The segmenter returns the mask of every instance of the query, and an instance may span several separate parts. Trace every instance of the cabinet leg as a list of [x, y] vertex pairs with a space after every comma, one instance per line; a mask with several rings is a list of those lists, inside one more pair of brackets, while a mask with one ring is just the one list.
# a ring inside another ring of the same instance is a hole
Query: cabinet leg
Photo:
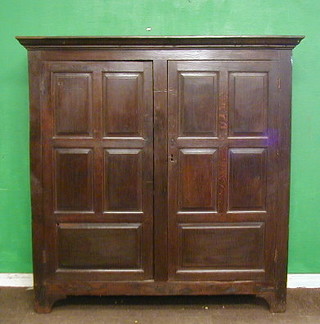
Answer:
[[42, 314], [49, 313], [52, 311], [52, 308], [55, 302], [61, 299], [65, 299], [66, 295], [47, 293], [46, 293], [45, 289], [41, 289], [41, 290], [35, 293], [34, 308], [35, 312]]
[[272, 293], [263, 293], [256, 296], [263, 298], [264, 299], [265, 299], [269, 306], [270, 312], [273, 313], [282, 313], [286, 311], [286, 294], [284, 293], [270, 292]]

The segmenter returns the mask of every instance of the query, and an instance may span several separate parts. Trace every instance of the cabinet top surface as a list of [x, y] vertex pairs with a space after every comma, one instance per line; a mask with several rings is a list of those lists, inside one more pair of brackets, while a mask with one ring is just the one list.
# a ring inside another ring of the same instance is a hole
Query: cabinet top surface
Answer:
[[66, 37], [62, 36], [42, 36], [38, 37], [28, 36], [16, 36], [17, 40], [28, 49], [63, 48], [95, 48], [118, 47], [142, 47], [146, 48], [153, 47], [159, 48], [164, 47], [195, 47], [199, 48], [203, 47], [224, 48], [244, 47], [247, 48], [293, 48], [300, 43], [304, 36], [284, 36], [280, 35], [264, 36], [255, 36], [248, 36], [93, 36], [70, 36]]

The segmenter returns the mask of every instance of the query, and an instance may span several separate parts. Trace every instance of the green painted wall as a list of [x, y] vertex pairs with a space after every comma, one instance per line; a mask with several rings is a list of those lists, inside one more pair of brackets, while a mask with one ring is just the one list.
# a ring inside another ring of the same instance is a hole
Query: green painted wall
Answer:
[[[0, 133], [0, 272], [32, 272], [31, 257], [28, 140], [28, 90], [26, 50], [19, 45], [13, 36], [20, 35], [31, 35], [35, 36], [48, 35], [234, 35], [259, 34], [263, 35], [282, 34], [303, 34], [307, 37], [294, 51], [292, 171], [290, 227], [289, 269], [290, 273], [320, 273], [320, 219], [318, 207], [320, 195], [320, 177], [318, 172], [320, 164], [320, 106], [319, 102], [320, 88], [320, 65], [319, 61], [320, 43], [320, 1], [315, 0], [160, 0], [28, 0], [1, 0], [0, 5], [0, 118], [1, 122]], [[151, 27], [152, 31], [146, 31], [146, 27]]]

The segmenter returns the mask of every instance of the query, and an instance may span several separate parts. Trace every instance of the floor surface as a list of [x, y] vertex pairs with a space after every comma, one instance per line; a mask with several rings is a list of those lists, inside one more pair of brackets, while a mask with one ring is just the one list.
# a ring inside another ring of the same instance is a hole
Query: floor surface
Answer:
[[111, 324], [206, 324], [217, 323], [221, 324], [228, 323], [255, 323], [259, 324], [270, 323], [283, 323], [320, 324], [320, 289], [288, 289], [287, 312], [282, 314], [270, 314], [265, 300], [251, 296], [208, 296], [166, 297], [69, 297], [65, 300], [57, 303], [50, 314], [36, 314], [33, 310], [33, 291], [25, 288], [0, 288], [0, 323], [7, 324], [15, 323], [30, 324], [37, 323], [64, 324], [68, 323], [87, 324], [98, 324], [102, 323]]

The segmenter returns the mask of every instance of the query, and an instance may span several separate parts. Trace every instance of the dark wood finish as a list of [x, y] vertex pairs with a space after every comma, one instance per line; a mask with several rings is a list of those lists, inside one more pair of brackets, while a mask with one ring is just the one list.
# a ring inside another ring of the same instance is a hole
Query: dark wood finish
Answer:
[[104, 114], [103, 118], [104, 124], [104, 136], [124, 136], [129, 135], [142, 136], [143, 107], [143, 94], [142, 77], [141, 73], [131, 73], [133, 72], [117, 73], [103, 73], [103, 110]]
[[54, 208], [55, 211], [93, 211], [93, 198], [94, 194], [93, 189], [93, 154], [92, 149], [81, 149], [57, 148], [55, 151], [55, 159], [54, 164], [55, 168], [54, 172], [55, 176], [55, 182], [54, 187], [56, 188], [55, 197], [56, 205]]
[[278, 107], [281, 108], [283, 113], [279, 117], [279, 124], [283, 126], [279, 128], [278, 143], [278, 149], [276, 153], [278, 158], [278, 162], [275, 166], [274, 172], [278, 174], [279, 180], [279, 185], [276, 197], [277, 200], [279, 217], [277, 226], [275, 228], [275, 251], [274, 255], [275, 269], [274, 277], [275, 289], [275, 294], [269, 294], [267, 299], [271, 309], [275, 312], [281, 312], [285, 311], [286, 303], [287, 269], [288, 247], [288, 224], [289, 220], [288, 215], [290, 180], [290, 147], [291, 139], [290, 135], [291, 129], [291, 95], [291, 80], [292, 70], [291, 61], [291, 51], [284, 51], [280, 53], [279, 80], [282, 81], [278, 84], [279, 94], [279, 100]]
[[54, 114], [55, 133], [58, 137], [60, 135], [79, 136], [92, 136], [92, 99], [93, 101], [92, 92], [92, 73], [67, 73], [59, 72], [52, 75], [52, 98], [53, 102], [52, 107]]
[[[271, 118], [277, 114], [277, 106], [270, 96], [276, 93], [276, 62], [250, 62], [170, 61], [169, 66], [169, 135], [170, 139], [168, 144], [170, 157], [169, 166], [169, 247], [169, 274], [171, 280], [213, 280], [266, 279], [272, 277], [273, 259], [269, 252], [272, 247], [272, 228], [275, 224], [277, 217], [276, 213], [269, 212], [269, 208], [277, 208], [272, 200], [273, 186], [277, 186], [272, 170], [274, 159], [272, 154], [274, 145], [262, 120], [269, 118], [269, 127], [274, 130], [282, 126]], [[203, 119], [200, 123], [194, 117], [193, 134], [186, 134], [180, 122], [185, 120], [185, 109], [191, 110], [199, 108], [203, 110], [201, 115]], [[239, 263], [235, 262], [231, 268], [218, 262], [227, 256], [232, 264], [233, 252], [247, 260], [254, 258], [260, 260], [260, 270], [247, 261], [246, 269]], [[184, 253], [190, 257], [197, 256], [202, 260], [202, 268], [195, 267], [183, 268]], [[185, 75], [194, 76], [192, 85], [196, 90], [195, 100], [184, 100], [193, 92], [185, 87]], [[211, 124], [217, 131], [203, 133], [206, 117], [211, 115], [217, 116], [216, 123]], [[260, 221], [262, 230], [247, 233], [238, 222], [240, 218], [244, 225], [251, 227], [255, 221]], [[214, 230], [217, 222], [224, 222], [225, 229], [232, 228], [228, 231]], [[241, 242], [240, 237], [246, 237], [248, 245], [242, 242], [240, 251], [233, 247]], [[224, 245], [219, 233], [224, 233], [224, 238], [229, 245]], [[209, 75], [214, 77], [215, 82], [207, 83]], [[258, 109], [262, 110], [265, 114], [252, 114]], [[258, 250], [252, 251], [251, 244], [257, 245]], [[272, 184], [267, 187], [267, 175]], [[193, 233], [187, 240], [187, 233]], [[199, 241], [203, 251], [199, 250]], [[215, 94], [218, 88], [219, 96]]]
[[143, 271], [141, 261], [141, 224], [96, 224], [92, 225], [84, 224], [60, 224], [58, 227], [58, 272], [62, 269], [109, 269], [109, 271], [120, 269], [123, 271], [127, 270], [132, 272], [134, 270]]
[[35, 304], [36, 312], [49, 312], [55, 301], [68, 295], [90, 294], [94, 295], [253, 294], [266, 298], [273, 312], [285, 311], [286, 288], [289, 186], [291, 50], [303, 38], [296, 36], [240, 36], [196, 37], [21, 37], [17, 38], [29, 51], [31, 130], [31, 153]]
[[[180, 189], [177, 194], [178, 204], [179, 211], [190, 211], [198, 209], [216, 211], [217, 209], [217, 151], [214, 149], [181, 149], [178, 156], [179, 164], [177, 168], [176, 180]], [[197, 194], [200, 192], [204, 193], [201, 195]]]
[[229, 210], [241, 210], [245, 211], [258, 210], [266, 210], [266, 189], [267, 185], [266, 180], [266, 171], [267, 167], [266, 162], [266, 148], [231, 148], [229, 152], [229, 203], [228, 201]]
[[[42, 110], [43, 164], [44, 209], [43, 216], [47, 224], [45, 230], [47, 250], [42, 250], [42, 261], [45, 265], [48, 276], [57, 280], [61, 278], [104, 278], [108, 280], [145, 280], [153, 278], [153, 155], [152, 66], [150, 62], [51, 62], [43, 62], [42, 86], [46, 91], [42, 94], [40, 105]], [[80, 119], [75, 118], [78, 108], [81, 115], [92, 116], [80, 120], [86, 125], [91, 125], [85, 133], [85, 127], [76, 127]], [[67, 110], [63, 131], [56, 131], [61, 129], [57, 115]], [[58, 86], [64, 90], [57, 90]]]
[[179, 266], [178, 273], [187, 272], [194, 269], [200, 270], [204, 270], [209, 267], [213, 271], [221, 269], [246, 269], [250, 270], [257, 269], [263, 270], [264, 266], [263, 248], [264, 242], [264, 227], [263, 223], [234, 223], [230, 224], [222, 223], [215, 224], [181, 225], [179, 229]]
[[155, 282], [160, 281], [167, 281], [168, 277], [168, 193], [167, 188], [168, 182], [167, 165], [168, 157], [167, 140], [168, 138], [167, 133], [168, 122], [167, 101], [168, 91], [167, 60], [154, 60], [153, 65], [154, 77], [153, 75], [154, 97], [154, 187], [153, 185], [154, 193], [154, 274]]
[[41, 86], [41, 79], [42, 65], [40, 60], [40, 56], [38, 52], [28, 52], [29, 68], [29, 87], [30, 109], [30, 161], [31, 183], [31, 196], [32, 218], [32, 233], [33, 255], [33, 266], [35, 301], [34, 305], [37, 312], [50, 312], [52, 308], [53, 303], [60, 298], [62, 294], [49, 295], [46, 291], [45, 284], [46, 269], [43, 265], [43, 250], [46, 254], [47, 248], [43, 243], [45, 242], [45, 234], [46, 220], [43, 216], [43, 183], [42, 167], [43, 163], [42, 150], [41, 119], [41, 107], [40, 103], [44, 90]]
[[217, 136], [217, 127], [218, 95], [218, 86], [217, 81], [218, 77], [217, 73], [203, 72], [181, 72], [179, 75], [179, 124], [179, 134], [186, 136]]
[[237, 73], [231, 72], [229, 76], [229, 135], [234, 136], [263, 136], [267, 130], [267, 117], [268, 95], [268, 76], [266, 71], [261, 73], [257, 72], [251, 73], [243, 72]]
[[148, 36], [125, 36], [121, 37], [117, 36], [99, 37], [79, 37], [75, 36], [63, 37], [60, 36], [56, 37], [16, 37], [22, 45], [29, 48], [42, 47], [76, 47], [80, 46], [93, 47], [123, 47], [129, 46], [138, 47], [150, 47], [154, 46], [157, 47], [176, 46], [197, 47], [210, 46], [227, 48], [225, 47], [238, 47], [242, 46], [255, 47], [269, 47], [292, 48], [298, 44], [304, 36], [250, 36]]
[[105, 153], [105, 179], [104, 210], [105, 212], [118, 211], [135, 211], [140, 212], [142, 209], [142, 175], [143, 171], [142, 167], [143, 163], [142, 156], [142, 151], [139, 149], [107, 149]]

